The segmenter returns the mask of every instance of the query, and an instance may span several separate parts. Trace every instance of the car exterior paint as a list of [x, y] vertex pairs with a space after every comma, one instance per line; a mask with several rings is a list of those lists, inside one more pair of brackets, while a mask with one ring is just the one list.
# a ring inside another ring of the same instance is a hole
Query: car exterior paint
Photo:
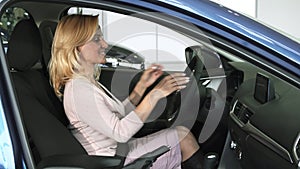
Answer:
[[[165, 13], [172, 16], [177, 17], [185, 21], [196, 25], [202, 29], [207, 30], [221, 37], [228, 39], [234, 43], [256, 52], [262, 57], [267, 60], [271, 60], [275, 65], [290, 73], [288, 76], [294, 76], [293, 82], [298, 88], [300, 85], [300, 44], [271, 29], [266, 26], [259, 23], [236, 12], [222, 6], [206, 0], [191, 0], [187, 1], [183, 0], [160, 0], [156, 2], [151, 1], [133, 0], [121, 0], [119, 2], [150, 10]], [[2, 99], [8, 97], [4, 95], [4, 91], [0, 91], [1, 98], [0, 103], [0, 168], [12, 168], [15, 164], [11, 137], [13, 135], [18, 136], [7, 126], [7, 122], [13, 122], [6, 120], [6, 116], [11, 112], [3, 110], [3, 104]], [[4, 57], [1, 57], [1, 71], [6, 69]], [[88, 0], [80, 1], [76, 2], [85, 3], [92, 2], [97, 4], [97, 1]], [[1, 78], [1, 80], [9, 80], [9, 76], [5, 73]], [[2, 0], [0, 5], [1, 9], [7, 1]], [[31, 164], [25, 164], [21, 167], [26, 168], [26, 165], [31, 169]], [[0, 89], [3, 90], [5, 85], [2, 82]], [[0, 51], [1, 55], [4, 55], [4, 52]], [[20, 158], [26, 161], [22, 155]], [[8, 87], [7, 89], [11, 91]]]

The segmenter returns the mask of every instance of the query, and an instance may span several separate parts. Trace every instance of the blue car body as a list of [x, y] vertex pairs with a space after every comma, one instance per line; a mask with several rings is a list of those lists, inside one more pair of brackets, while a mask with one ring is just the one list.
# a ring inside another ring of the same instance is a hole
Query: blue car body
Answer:
[[[206, 0], [160, 0], [156, 1], [138, 0], [121, 0], [117, 2], [131, 5], [139, 8], [148, 9], [149, 11], [160, 12], [174, 17], [195, 25], [203, 30], [224, 38], [239, 46], [256, 52], [261, 58], [269, 61], [283, 70], [289, 73], [294, 79], [289, 80], [296, 86], [299, 87], [300, 77], [300, 44], [297, 42], [275, 31], [264, 25], [259, 23], [254, 20], [220, 5]], [[6, 103], [0, 99], [0, 135], [5, 132], [7, 128], [11, 131], [16, 131], [15, 127], [9, 126], [6, 122], [13, 124], [18, 120], [12, 118], [8, 111], [7, 113], [8, 108], [4, 109], [1, 106]], [[3, 167], [15, 165], [14, 160], [8, 159], [7, 153], [1, 152], [8, 143], [11, 144], [10, 141], [3, 143], [1, 139], [0, 152], [0, 161], [6, 160], [5, 166], [0, 164], [0, 168]], [[1, 80], [2, 82], [6, 79], [7, 75], [3, 76], [1, 74]], [[7, 93], [2, 91], [3, 87], [1, 87], [1, 97]], [[19, 136], [14, 132], [10, 132], [10, 134], [16, 134], [16, 136], [9, 136], [15, 138]], [[6, 1], [2, 1], [0, 5], [2, 8]], [[78, 1], [76, 2], [88, 2], [88, 0]], [[5, 133], [5, 135], [7, 139], [9, 134]], [[11, 153], [8, 153], [10, 158], [12, 157]], [[99, 1], [94, 0], [93, 4]], [[18, 165], [25, 168], [25, 165]], [[3, 57], [0, 62], [4, 62]], [[12, 151], [11, 147], [8, 151]], [[0, 85], [7, 85], [3, 83]]]

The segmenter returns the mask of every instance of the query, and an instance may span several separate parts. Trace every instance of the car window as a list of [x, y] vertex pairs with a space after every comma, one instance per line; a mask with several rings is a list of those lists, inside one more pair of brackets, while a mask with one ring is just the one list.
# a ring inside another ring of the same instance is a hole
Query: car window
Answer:
[[104, 39], [108, 42], [110, 50], [107, 54], [107, 61], [109, 65], [105, 66], [117, 67], [118, 66], [129, 67], [137, 69], [143, 69], [153, 63], [158, 63], [163, 65], [165, 70], [170, 71], [183, 71], [186, 67], [186, 60], [184, 51], [186, 47], [196, 45], [200, 44], [199, 43], [171, 29], [153, 22], [141, 19], [134, 16], [121, 14], [113, 12], [102, 10], [86, 8], [73, 7], [67, 12], [70, 14], [86, 14], [99, 15], [99, 23], [102, 28]]
[[14, 168], [15, 164], [14, 163], [14, 158], [12, 144], [11, 139], [7, 125], [6, 118], [5, 120], [4, 112], [2, 104], [2, 100], [0, 98], [0, 168], [3, 169], [7, 169]]
[[1, 39], [3, 46], [6, 52], [8, 43], [10, 36], [16, 24], [20, 21], [24, 19], [29, 19], [30, 17], [29, 13], [24, 10], [24, 9], [16, 7], [12, 7], [14, 8], [9, 8], [5, 10], [5, 11], [1, 16], [0, 27], [1, 35]]

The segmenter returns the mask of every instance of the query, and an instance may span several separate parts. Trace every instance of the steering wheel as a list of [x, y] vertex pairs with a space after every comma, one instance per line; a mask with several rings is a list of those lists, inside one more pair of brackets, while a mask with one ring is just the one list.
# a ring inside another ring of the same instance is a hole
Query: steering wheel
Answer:
[[[176, 119], [179, 113], [181, 102], [181, 92], [179, 91], [175, 91], [169, 95], [165, 98], [158, 101], [151, 114], [150, 115], [142, 128], [134, 137], [141, 137], [171, 126]], [[141, 99], [141, 102], [145, 96], [165, 77], [169, 75], [168, 73], [164, 72], [163, 75], [156, 80], [152, 85], [147, 88], [144, 94]], [[132, 92], [136, 84], [137, 84], [143, 73], [144, 72], [139, 72], [132, 80], [129, 86], [129, 92]]]
[[[178, 117], [180, 111], [182, 96], [182, 92], [180, 91], [175, 91], [169, 95], [164, 99], [159, 100], [154, 109], [150, 115], [142, 128], [134, 137], [139, 137], [153, 133], [162, 129], [170, 127], [175, 122], [177, 117]], [[169, 75], [168, 73], [164, 72], [162, 76], [157, 79], [151, 86], [147, 88], [144, 94], [141, 99], [142, 100], [162, 79]], [[142, 76], [143, 72], [139, 72], [133, 79], [130, 84], [129, 88], [129, 92], [132, 92], [135, 86], [138, 82]], [[184, 72], [188, 77], [193, 76], [193, 72], [190, 68], [189, 65], [185, 70]], [[187, 84], [187, 88], [182, 90], [188, 90], [189, 86], [191, 85]]]

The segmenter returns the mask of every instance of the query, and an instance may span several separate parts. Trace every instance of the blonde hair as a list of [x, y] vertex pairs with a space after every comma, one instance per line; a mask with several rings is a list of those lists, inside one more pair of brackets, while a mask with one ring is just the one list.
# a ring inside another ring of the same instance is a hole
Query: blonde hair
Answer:
[[77, 74], [76, 70], [79, 70], [80, 66], [79, 59], [79, 53], [78, 48], [86, 43], [92, 39], [98, 28], [98, 16], [84, 15], [69, 15], [62, 18], [57, 27], [53, 41], [52, 48], [52, 56], [49, 63], [49, 67], [50, 80], [51, 84], [54, 89], [56, 95], [60, 98], [63, 96], [63, 89], [65, 84]]

